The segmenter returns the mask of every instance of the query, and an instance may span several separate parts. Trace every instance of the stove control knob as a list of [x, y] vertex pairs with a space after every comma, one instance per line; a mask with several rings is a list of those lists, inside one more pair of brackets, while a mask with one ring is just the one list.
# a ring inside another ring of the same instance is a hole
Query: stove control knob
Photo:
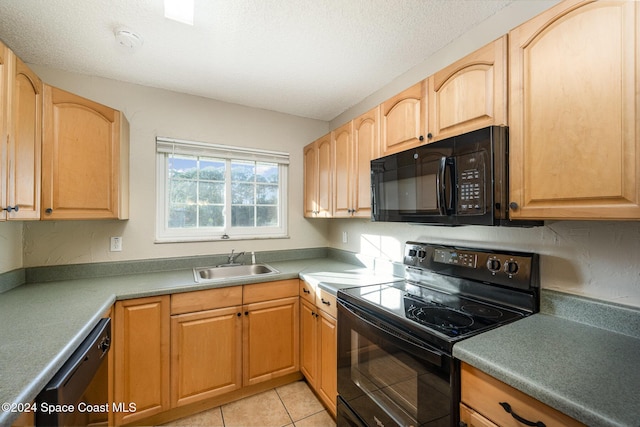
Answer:
[[499, 259], [494, 257], [487, 259], [486, 268], [494, 274], [499, 271], [501, 267], [501, 263]]
[[415, 257], [417, 254], [417, 250], [415, 249], [410, 249], [409, 252], [409, 257]]
[[504, 267], [504, 272], [508, 274], [510, 276], [514, 275], [518, 272], [519, 268], [519, 267], [518, 263], [514, 260], [509, 260], [505, 262]]
[[422, 260], [426, 257], [426, 250], [425, 252], [424, 248], [420, 248], [420, 250], [418, 252], [418, 257], [421, 261]]

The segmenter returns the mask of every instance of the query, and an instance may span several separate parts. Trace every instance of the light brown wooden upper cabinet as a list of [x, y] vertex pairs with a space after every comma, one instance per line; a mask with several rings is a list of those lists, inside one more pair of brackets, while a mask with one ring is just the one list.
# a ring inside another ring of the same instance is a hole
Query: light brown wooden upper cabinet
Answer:
[[6, 220], [7, 212], [6, 194], [7, 192], [7, 180], [8, 176], [7, 169], [7, 152], [8, 140], [7, 117], [8, 102], [7, 89], [8, 50], [4, 44], [0, 40], [0, 210], [0, 221]]
[[492, 125], [507, 125], [507, 35], [468, 55], [434, 74], [429, 81], [429, 131], [435, 141]]
[[332, 186], [331, 155], [331, 132], [310, 144], [305, 147], [303, 151], [304, 159], [304, 216], [309, 218], [318, 217], [331, 217]]
[[418, 83], [389, 99], [381, 104], [381, 115], [380, 134], [381, 156], [384, 156], [418, 146], [422, 144], [429, 139], [425, 132], [427, 128], [427, 95], [428, 79]]
[[351, 181], [354, 171], [354, 167], [353, 162], [354, 158], [353, 149], [354, 151], [352, 121], [334, 130], [331, 134], [332, 138], [331, 149], [333, 166], [332, 171], [333, 175], [332, 179], [333, 187], [333, 217], [349, 217], [352, 213], [353, 186]]
[[129, 139], [129, 125], [125, 117], [121, 112], [57, 88], [45, 85], [43, 156], [42, 177], [42, 219], [128, 219]]
[[567, 0], [542, 13], [509, 33], [509, 68], [510, 182], [511, 218], [524, 219], [640, 219], [640, 139], [638, 126], [640, 99], [639, 51], [640, 47], [640, 3], [633, 1], [612, 1], [600, 2]]
[[4, 159], [2, 164], [3, 196], [0, 202], [3, 214], [1, 219], [20, 220], [40, 218], [40, 191], [42, 132], [42, 99], [43, 85], [38, 76], [7, 48], [2, 45], [2, 56], [0, 60], [4, 75], [1, 85], [3, 108], [3, 132], [2, 155]]
[[353, 120], [353, 172], [351, 181], [353, 187], [352, 194], [352, 217], [371, 218], [371, 206], [370, 161], [380, 156], [379, 127], [380, 107], [376, 107]]

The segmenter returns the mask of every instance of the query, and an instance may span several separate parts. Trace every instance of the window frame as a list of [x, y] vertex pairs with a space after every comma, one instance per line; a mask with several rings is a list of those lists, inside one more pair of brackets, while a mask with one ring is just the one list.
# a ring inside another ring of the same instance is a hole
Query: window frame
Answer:
[[[233, 240], [271, 239], [288, 238], [288, 175], [289, 153], [225, 145], [175, 139], [164, 137], [156, 137], [156, 220], [155, 243], [195, 242], [206, 241]], [[227, 166], [225, 170], [225, 198], [224, 205], [225, 227], [168, 228], [169, 210], [169, 160], [172, 155], [181, 156], [193, 156], [224, 160]], [[276, 163], [278, 167], [278, 215], [280, 222], [279, 226], [267, 227], [232, 227], [231, 222], [231, 172], [230, 167], [231, 161], [248, 161], [262, 163]]]

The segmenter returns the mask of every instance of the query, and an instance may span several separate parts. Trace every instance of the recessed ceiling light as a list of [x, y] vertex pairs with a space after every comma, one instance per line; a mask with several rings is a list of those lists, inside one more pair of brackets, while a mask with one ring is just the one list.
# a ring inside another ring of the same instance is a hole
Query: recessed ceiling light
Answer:
[[194, 0], [164, 0], [165, 17], [185, 24], [192, 25], [194, 24]]
[[127, 28], [119, 27], [114, 32], [115, 37], [118, 44], [123, 47], [133, 50], [135, 50], [141, 46], [144, 41], [142, 37], [138, 34]]

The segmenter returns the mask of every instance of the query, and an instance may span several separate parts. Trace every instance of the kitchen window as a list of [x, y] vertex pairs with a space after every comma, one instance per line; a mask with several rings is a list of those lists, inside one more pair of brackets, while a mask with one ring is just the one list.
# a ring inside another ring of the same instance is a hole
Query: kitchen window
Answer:
[[156, 141], [158, 198], [156, 242], [196, 241], [228, 239], [287, 238], [287, 172], [289, 160], [289, 153], [180, 140], [158, 137]]

